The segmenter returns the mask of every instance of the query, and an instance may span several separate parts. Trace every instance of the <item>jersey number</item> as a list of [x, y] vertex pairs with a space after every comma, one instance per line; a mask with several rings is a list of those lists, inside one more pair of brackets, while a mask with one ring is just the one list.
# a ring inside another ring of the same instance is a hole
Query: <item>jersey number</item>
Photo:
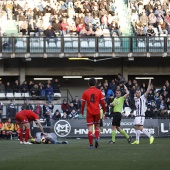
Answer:
[[95, 95], [93, 94], [91, 94], [90, 98], [90, 102], [95, 103]]

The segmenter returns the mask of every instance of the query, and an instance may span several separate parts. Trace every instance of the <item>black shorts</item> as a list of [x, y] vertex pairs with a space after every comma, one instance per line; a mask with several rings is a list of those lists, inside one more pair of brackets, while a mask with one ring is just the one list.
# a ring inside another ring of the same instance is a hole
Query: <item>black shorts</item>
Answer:
[[121, 117], [121, 113], [117, 112], [114, 112], [113, 115], [112, 126], [116, 126], [120, 127]]

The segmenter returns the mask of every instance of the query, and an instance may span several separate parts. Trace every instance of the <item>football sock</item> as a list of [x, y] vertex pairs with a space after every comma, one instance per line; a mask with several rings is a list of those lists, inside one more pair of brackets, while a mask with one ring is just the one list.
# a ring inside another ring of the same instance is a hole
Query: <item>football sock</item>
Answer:
[[28, 142], [29, 134], [29, 130], [30, 129], [26, 128], [25, 137], [25, 142]]
[[96, 128], [95, 131], [95, 138], [98, 139], [99, 137], [100, 132], [99, 128]]
[[136, 130], [136, 141], [139, 141], [141, 132], [140, 130]]
[[125, 131], [121, 129], [120, 132], [120, 133], [126, 137], [128, 140], [129, 136]]
[[19, 134], [20, 141], [23, 142], [23, 129], [20, 129]]
[[145, 129], [143, 129], [142, 132], [147, 136], [150, 138], [151, 136], [149, 132]]
[[112, 141], [115, 142], [116, 132], [116, 130], [112, 130]]
[[93, 135], [92, 131], [89, 131], [88, 134], [89, 144], [92, 145], [93, 145]]

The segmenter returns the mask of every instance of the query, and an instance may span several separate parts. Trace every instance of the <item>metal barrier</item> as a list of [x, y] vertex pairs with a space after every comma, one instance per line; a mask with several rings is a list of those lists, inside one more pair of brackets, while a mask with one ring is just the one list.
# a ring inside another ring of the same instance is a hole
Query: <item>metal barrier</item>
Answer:
[[[81, 37], [71, 36], [51, 38], [43, 37], [29, 37], [23, 36], [25, 37], [0, 37], [0, 54], [43, 54], [45, 53], [50, 54], [71, 53], [75, 54], [80, 53], [87, 53], [85, 54], [92, 53], [142, 53], [155, 52], [153, 53], [162, 52], [170, 52], [170, 37], [155, 36], [155, 37], [142, 36], [136, 37], [137, 36], [131, 37]], [[5, 41], [8, 40], [8, 42]]]

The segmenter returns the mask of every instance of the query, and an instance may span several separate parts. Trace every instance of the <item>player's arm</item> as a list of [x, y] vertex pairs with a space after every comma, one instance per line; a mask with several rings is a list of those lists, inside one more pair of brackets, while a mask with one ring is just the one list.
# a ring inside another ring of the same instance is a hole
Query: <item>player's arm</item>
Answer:
[[149, 79], [148, 87], [144, 95], [145, 97], [146, 98], [151, 88], [151, 79]]
[[84, 115], [84, 109], [86, 101], [84, 95], [84, 93], [83, 93], [81, 101], [81, 113], [83, 117]]
[[128, 88], [124, 85], [124, 89], [126, 94], [123, 96], [126, 100], [127, 97], [129, 97], [129, 92]]
[[103, 113], [104, 114], [106, 114], [106, 108], [104, 99], [102, 99], [101, 102]]
[[35, 121], [36, 123], [39, 127], [42, 133], [45, 135], [44, 130], [41, 124], [39, 119], [38, 119]]

